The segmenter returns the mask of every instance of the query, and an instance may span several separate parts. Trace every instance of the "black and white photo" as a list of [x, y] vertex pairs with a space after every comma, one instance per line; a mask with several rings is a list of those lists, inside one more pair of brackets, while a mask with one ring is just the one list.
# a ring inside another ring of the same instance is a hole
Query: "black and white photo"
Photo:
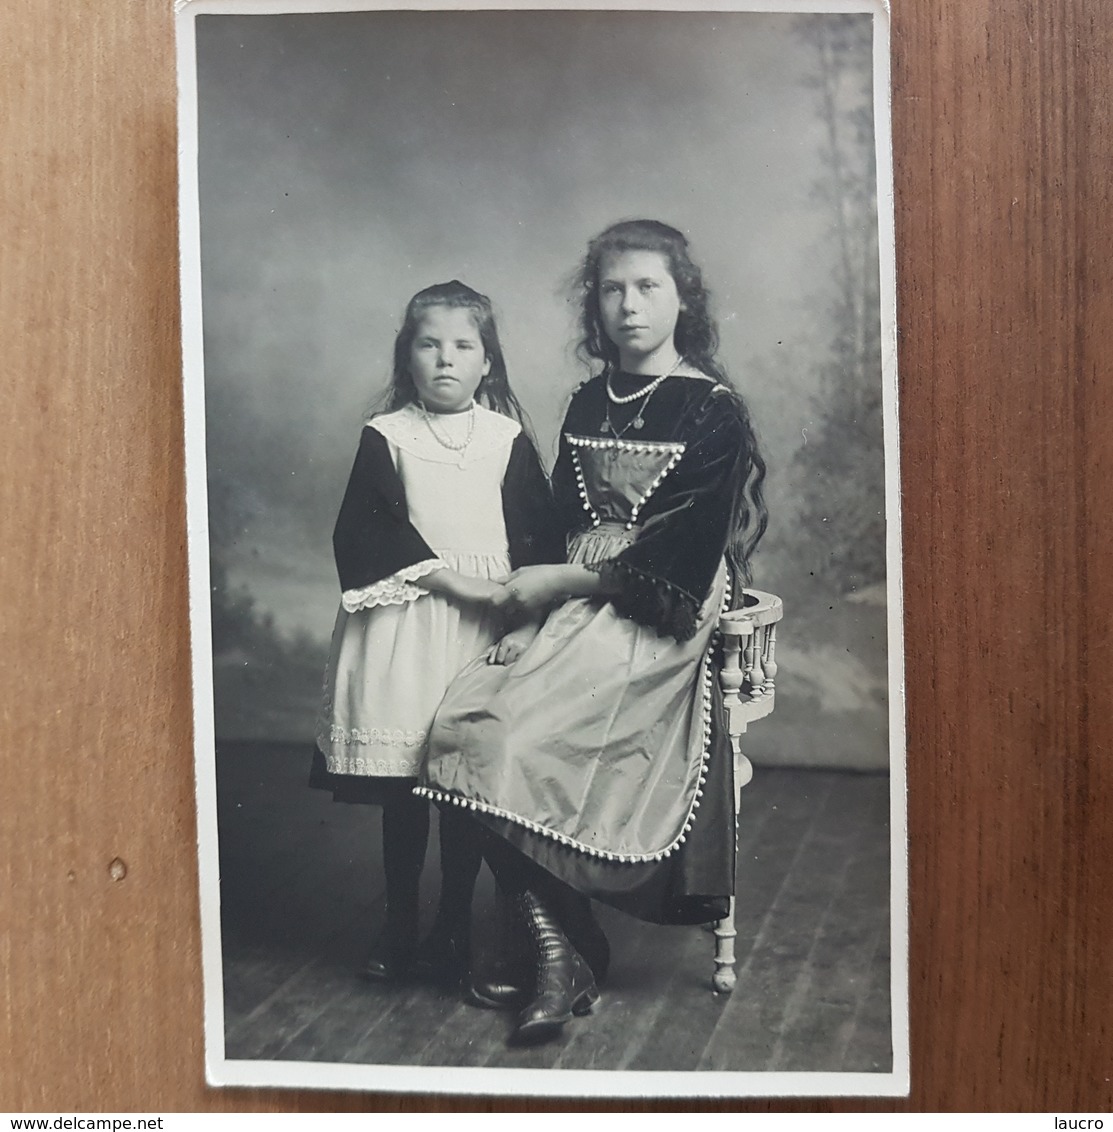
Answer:
[[386, 6], [260, 0], [188, 0], [178, 11], [185, 391], [197, 783], [208, 1078], [213, 1084], [570, 1095], [903, 1095], [908, 1089], [907, 938], [894, 252], [888, 110], [888, 11], [881, 0], [662, 8]]

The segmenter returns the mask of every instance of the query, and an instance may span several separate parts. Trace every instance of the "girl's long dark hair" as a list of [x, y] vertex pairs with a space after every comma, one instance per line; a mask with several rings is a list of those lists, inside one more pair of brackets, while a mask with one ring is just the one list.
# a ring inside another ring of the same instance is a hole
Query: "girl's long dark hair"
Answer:
[[710, 313], [710, 297], [698, 266], [691, 260], [687, 238], [678, 230], [658, 221], [641, 219], [616, 223], [590, 241], [585, 257], [573, 281], [581, 307], [581, 337], [575, 352], [591, 370], [601, 361], [605, 373], [619, 368], [619, 348], [605, 333], [600, 307], [599, 272], [604, 257], [628, 251], [652, 251], [663, 255], [676, 285], [681, 307], [674, 333], [674, 346], [689, 365], [722, 384], [730, 394], [743, 429], [748, 465], [736, 489], [727, 554], [734, 576], [746, 585], [752, 580], [751, 558], [768, 525], [768, 514], [762, 491], [767, 469], [758, 446], [748, 408], [716, 357], [719, 344], [717, 327]]
[[505, 360], [490, 299], [455, 279], [448, 282], [435, 284], [420, 291], [408, 301], [402, 326], [395, 339], [391, 382], [376, 412], [390, 412], [419, 401], [410, 370], [410, 354], [422, 317], [428, 309], [439, 306], [469, 311], [475, 322], [490, 368], [476, 391], [476, 399], [488, 408], [517, 420], [528, 429], [528, 418], [510, 387]]

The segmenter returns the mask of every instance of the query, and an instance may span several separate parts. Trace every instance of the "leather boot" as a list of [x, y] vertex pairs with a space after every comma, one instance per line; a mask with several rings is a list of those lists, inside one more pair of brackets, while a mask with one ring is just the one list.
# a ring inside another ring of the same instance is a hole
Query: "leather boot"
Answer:
[[428, 934], [417, 947], [414, 964], [414, 972], [419, 978], [448, 987], [465, 986], [470, 985], [471, 948], [469, 924], [449, 925], [437, 919]]
[[534, 893], [527, 891], [518, 898], [517, 905], [530, 933], [537, 966], [534, 999], [521, 1011], [510, 1044], [536, 1044], [556, 1037], [573, 1015], [582, 1015], [589, 1012], [599, 995], [591, 969], [565, 937], [557, 920]]
[[[566, 936], [590, 967], [597, 986], [605, 982], [608, 973], [611, 955], [609, 942], [593, 912], [589, 898], [570, 889], [554, 895], [554, 903], [559, 911], [561, 925]], [[511, 1009], [521, 1007], [529, 996], [532, 977], [532, 963], [522, 955], [496, 962], [494, 971], [484, 979], [476, 979], [464, 988], [464, 1001], [471, 1005], [489, 1009]]]
[[529, 1000], [532, 994], [536, 965], [533, 955], [532, 939], [516, 905], [499, 889], [496, 894], [495, 909], [496, 943], [493, 967], [481, 976], [475, 976], [463, 989], [463, 1000], [469, 1005], [487, 1009], [521, 1009]]
[[363, 977], [376, 982], [395, 982], [405, 980], [413, 973], [417, 938], [417, 909], [406, 909], [401, 913], [393, 913], [388, 909], [386, 923], [383, 931], [373, 946], [362, 970]]
[[534, 972], [527, 965], [498, 962], [491, 973], [483, 978], [474, 978], [462, 986], [463, 1000], [466, 1004], [480, 1008], [501, 1010], [520, 1009], [528, 1000]]

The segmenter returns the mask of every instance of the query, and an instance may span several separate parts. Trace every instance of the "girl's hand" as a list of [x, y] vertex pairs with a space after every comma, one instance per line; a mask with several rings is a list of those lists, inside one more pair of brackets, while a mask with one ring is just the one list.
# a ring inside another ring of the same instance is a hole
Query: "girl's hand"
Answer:
[[536, 636], [540, 625], [536, 623], [529, 623], [505, 634], [489, 651], [487, 655], [487, 664], [498, 665], [508, 665], [514, 663], [524, 652]]
[[539, 619], [554, 606], [570, 599], [597, 596], [603, 593], [600, 575], [577, 564], [554, 564], [522, 567], [512, 572], [507, 579], [504, 613], [512, 619], [518, 618]]
[[505, 585], [504, 612], [511, 618], [538, 618], [566, 596], [566, 588], [563, 584], [561, 574], [562, 566], [537, 565], [519, 568], [511, 573]]
[[459, 594], [460, 600], [488, 608], [493, 611], [502, 611], [507, 599], [507, 589], [502, 583], [476, 578], [464, 577], [460, 580], [464, 583]]
[[444, 567], [420, 579], [420, 585], [430, 591], [447, 596], [458, 602], [483, 606], [495, 611], [500, 611], [506, 603], [507, 595], [506, 587], [502, 583], [466, 576]]

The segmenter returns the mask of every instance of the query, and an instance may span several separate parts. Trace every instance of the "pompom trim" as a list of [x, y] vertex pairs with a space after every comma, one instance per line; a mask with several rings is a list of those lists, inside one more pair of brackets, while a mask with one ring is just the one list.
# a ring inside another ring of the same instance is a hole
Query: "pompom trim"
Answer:
[[655, 627], [661, 635], [670, 636], [681, 642], [689, 640], [695, 635], [699, 620], [700, 604], [693, 595], [665, 580], [646, 574], [618, 558], [612, 558], [585, 565], [585, 569], [598, 573], [604, 581], [612, 583], [618, 592], [610, 594], [609, 599], [618, 611], [642, 624]]
[[[700, 679], [701, 705], [702, 747], [698, 780], [684, 821], [678, 833], [669, 844], [656, 851], [648, 853], [617, 853], [597, 848], [498, 806], [426, 786], [415, 787], [414, 793], [437, 802], [502, 818], [579, 853], [618, 864], [638, 864], [661, 861], [669, 857], [683, 845], [694, 824], [707, 777], [707, 766], [710, 755], [712, 724], [712, 692], [713, 670], [712, 657], [716, 635], [712, 633], [703, 659]], [[730, 608], [731, 586], [728, 576], [719, 616]]]
[[648, 441], [640, 442], [579, 436], [574, 434], [565, 434], [571, 449], [579, 496], [585, 509], [591, 517], [593, 526], [599, 526], [602, 520], [590, 501], [579, 452], [579, 448], [610, 449], [632, 452], [664, 452], [669, 454], [669, 459], [632, 508], [629, 519], [624, 526], [630, 531], [638, 522], [640, 513], [659, 486], [680, 460], [686, 451], [686, 444], [681, 442], [658, 442]]

